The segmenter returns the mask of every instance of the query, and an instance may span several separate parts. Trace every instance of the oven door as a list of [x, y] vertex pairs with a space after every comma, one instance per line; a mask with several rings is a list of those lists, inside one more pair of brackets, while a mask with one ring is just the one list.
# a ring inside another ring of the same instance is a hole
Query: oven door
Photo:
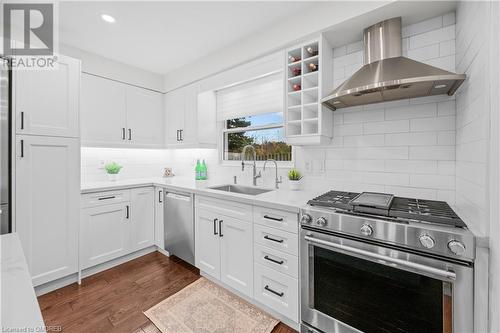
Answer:
[[470, 266], [453, 263], [354, 239], [341, 237], [312, 230], [302, 229], [301, 235], [301, 320], [306, 324], [326, 332], [423, 332], [430, 333], [473, 332], [473, 270]]

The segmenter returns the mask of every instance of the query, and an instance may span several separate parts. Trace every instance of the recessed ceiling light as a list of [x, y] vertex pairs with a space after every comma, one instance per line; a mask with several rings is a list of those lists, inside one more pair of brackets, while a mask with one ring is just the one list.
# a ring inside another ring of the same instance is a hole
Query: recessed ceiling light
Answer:
[[444, 88], [448, 85], [444, 84], [439, 84], [434, 87], [434, 88], [439, 89]]
[[107, 14], [102, 14], [101, 17], [104, 21], [110, 23], [114, 23], [116, 21], [115, 18]]

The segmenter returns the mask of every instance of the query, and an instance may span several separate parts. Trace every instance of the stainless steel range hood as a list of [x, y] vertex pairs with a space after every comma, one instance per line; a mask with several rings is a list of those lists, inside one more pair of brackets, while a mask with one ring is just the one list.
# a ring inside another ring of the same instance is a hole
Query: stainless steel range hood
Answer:
[[402, 56], [401, 17], [383, 21], [364, 29], [364, 66], [338, 87], [328, 96], [322, 99], [322, 104], [333, 110], [346, 107], [410, 98], [444, 94], [453, 95], [465, 79], [465, 75], [452, 73]]

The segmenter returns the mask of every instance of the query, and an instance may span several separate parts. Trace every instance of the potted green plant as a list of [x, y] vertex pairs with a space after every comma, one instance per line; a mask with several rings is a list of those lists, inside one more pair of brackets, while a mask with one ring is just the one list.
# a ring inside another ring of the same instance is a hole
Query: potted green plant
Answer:
[[289, 182], [290, 186], [289, 184], [290, 189], [295, 191], [300, 190], [301, 184], [302, 175], [301, 174], [297, 169], [290, 169], [288, 173]]
[[120, 171], [123, 167], [117, 163], [116, 162], [112, 162], [105, 165], [105, 169], [107, 173], [109, 182], [110, 181], [116, 181], [119, 173]]

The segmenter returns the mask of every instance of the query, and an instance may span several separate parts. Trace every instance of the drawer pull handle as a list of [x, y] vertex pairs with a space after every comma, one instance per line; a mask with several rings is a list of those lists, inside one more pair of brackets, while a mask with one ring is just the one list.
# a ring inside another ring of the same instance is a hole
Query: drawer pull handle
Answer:
[[283, 243], [285, 241], [282, 239], [276, 239], [272, 238], [267, 235], [266, 236], [265, 234], [264, 239], [279, 243]]
[[114, 199], [117, 197], [113, 196], [109, 196], [105, 197], [101, 197], [97, 199], [99, 200], [105, 200]]
[[159, 203], [163, 203], [162, 198], [162, 190], [159, 190], [158, 194], [159, 193], [158, 201]]
[[216, 217], [213, 221], [213, 233], [214, 235], [218, 235], [217, 228], [217, 223], [218, 219]]
[[279, 261], [271, 258], [266, 255], [265, 257], [264, 255], [264, 259], [265, 259], [272, 262], [277, 264], [281, 265], [285, 262], [283, 260]]
[[128, 220], [130, 217], [130, 208], [127, 204], [126, 209], [126, 219]]
[[283, 297], [284, 296], [284, 292], [277, 292], [273, 290], [270, 288], [269, 287], [267, 284], [264, 289], [280, 297]]
[[277, 218], [266, 215], [262, 216], [266, 219], [267, 219], [275, 221], [282, 222], [283, 220], [283, 218]]
[[222, 228], [222, 226], [223, 220], [219, 220], [219, 237], [223, 237]]

